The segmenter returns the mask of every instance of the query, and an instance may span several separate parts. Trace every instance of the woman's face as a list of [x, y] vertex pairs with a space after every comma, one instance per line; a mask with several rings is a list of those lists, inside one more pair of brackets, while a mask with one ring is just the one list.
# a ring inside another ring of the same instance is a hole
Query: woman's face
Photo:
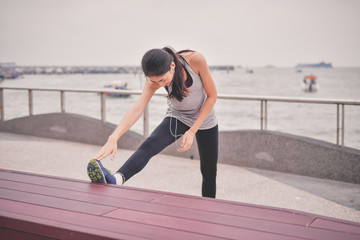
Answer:
[[170, 66], [170, 70], [164, 74], [159, 76], [148, 76], [147, 79], [151, 82], [156, 83], [154, 84], [159, 84], [161, 88], [162, 87], [169, 86], [171, 83], [173, 79], [174, 75], [174, 69], [175, 65], [172, 63]]

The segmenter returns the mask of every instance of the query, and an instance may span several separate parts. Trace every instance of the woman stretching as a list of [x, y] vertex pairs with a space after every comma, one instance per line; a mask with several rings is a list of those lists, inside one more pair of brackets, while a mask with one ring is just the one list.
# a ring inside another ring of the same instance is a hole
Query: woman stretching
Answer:
[[[200, 160], [200, 165], [202, 176], [202, 196], [216, 198], [216, 181], [218, 150], [218, 129], [217, 120], [213, 108], [217, 98], [217, 91], [206, 61], [201, 53], [189, 50], [175, 52], [170, 48], [166, 47], [162, 49], [153, 49], [146, 52], [142, 59], [141, 66], [147, 80], [142, 93], [140, 97], [111, 135], [108, 140], [88, 166], [88, 174], [91, 181], [122, 185], [134, 175], [143, 169], [150, 159], [176, 140], [181, 137], [181, 143], [177, 151], [181, 152], [189, 150], [196, 136]], [[121, 136], [139, 119], [156, 90], [164, 86], [168, 93], [167, 101], [168, 105], [166, 116], [160, 124], [115, 174], [113, 175], [104, 167], [100, 161], [110, 155], [113, 160], [117, 150], [117, 143]]]

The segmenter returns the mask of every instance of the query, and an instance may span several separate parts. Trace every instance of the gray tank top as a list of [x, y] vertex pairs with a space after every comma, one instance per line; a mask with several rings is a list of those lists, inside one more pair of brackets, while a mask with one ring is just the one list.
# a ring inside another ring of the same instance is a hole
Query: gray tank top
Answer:
[[[207, 97], [201, 78], [193, 71], [188, 63], [184, 59], [180, 58], [182, 64], [192, 78], [193, 82], [191, 86], [188, 88], [190, 92], [189, 92], [188, 96], [184, 97], [181, 102], [175, 98], [167, 99], [168, 107], [167, 111], [166, 116], [173, 117], [177, 119], [186, 125], [190, 127], [194, 124], [202, 108]], [[213, 107], [206, 119], [203, 122], [199, 129], [200, 130], [204, 130], [212, 128], [217, 125], [217, 120]], [[171, 84], [168, 89], [171, 91]]]

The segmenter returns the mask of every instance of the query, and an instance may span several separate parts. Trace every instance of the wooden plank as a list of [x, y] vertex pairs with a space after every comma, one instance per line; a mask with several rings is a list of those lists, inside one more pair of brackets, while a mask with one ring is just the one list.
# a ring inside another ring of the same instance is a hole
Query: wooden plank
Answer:
[[66, 199], [64, 199], [48, 196], [30, 193], [22, 192], [19, 191], [0, 188], [0, 198], [10, 200], [39, 205], [55, 208], [78, 212], [86, 213], [90, 213], [94, 215], [102, 215], [106, 213], [116, 209], [116, 208], [112, 207], [82, 202]]
[[107, 214], [105, 216], [124, 220], [126, 219], [131, 221], [159, 226], [191, 232], [198, 233], [205, 233], [212, 236], [220, 238], [233, 239], [279, 239], [277, 240], [286, 239], [305, 239], [299, 236], [299, 238], [287, 235], [285, 235], [280, 232], [276, 233], [272, 233], [249, 229], [243, 228], [232, 227], [224, 225], [192, 220], [187, 219], [161, 215], [157, 214], [153, 214], [136, 211], [127, 210], [123, 209], [118, 210]]
[[2, 239], [11, 240], [17, 240], [21, 239], [32, 240], [51, 240], [52, 238], [36, 235], [31, 234], [24, 232], [16, 231], [16, 230], [1, 228], [0, 226], [0, 237], [1, 235]]
[[270, 207], [260, 206], [252, 206], [249, 204], [238, 204], [233, 202], [219, 201], [215, 201], [212, 199], [201, 199], [190, 197], [184, 197], [168, 195], [165, 195], [152, 201], [153, 202], [168, 205], [174, 206], [181, 207], [187, 206], [188, 208], [227, 214], [246, 217], [266, 220], [287, 223], [305, 226], [313, 221], [315, 218], [309, 214], [308, 215], [283, 209], [278, 209]]
[[86, 181], [75, 179], [62, 178], [53, 176], [41, 175], [33, 173], [25, 172], [25, 173], [13, 170], [8, 170], [0, 169], [0, 179], [18, 182], [30, 183], [34, 185], [46, 186], [50, 186], [62, 189], [72, 190], [80, 192], [93, 192], [98, 194], [129, 199], [145, 201], [151, 201], [163, 195], [153, 191], [134, 188], [129, 188], [125, 186], [115, 186], [111, 185], [111, 187], [117, 188], [117, 191], [112, 191], [111, 188], [103, 188], [103, 184], [83, 184], [86, 183], [90, 183], [90, 181]]
[[[16, 224], [6, 228], [14, 229], [18, 229], [35, 234], [47, 234], [46, 228], [42, 229], [40, 228], [28, 227], [28, 225], [19, 224], [19, 222], [24, 221], [29, 224], [37, 224], [46, 226], [60, 228], [56, 230], [62, 231], [67, 229], [81, 233], [86, 233], [93, 234], [97, 236], [101, 235], [105, 238], [121, 234], [123, 235], [147, 239], [219, 239], [203, 234], [198, 234], [145, 224], [140, 224], [135, 222], [127, 221], [82, 213], [69, 211], [47, 207], [0, 199], [0, 216], [4, 216], [10, 219], [16, 219]], [[10, 221], [6, 220], [5, 223], [0, 220], [0, 226], [3, 226]]]
[[212, 223], [205, 220], [207, 219], [194, 220], [151, 213], [143, 212], [136, 210], [130, 210], [120, 209], [106, 214], [104, 216], [120, 219], [128, 220], [136, 222], [161, 226], [178, 229], [183, 231], [198, 232], [198, 233], [205, 232], [210, 235], [219, 237], [223, 237], [231, 239], [237, 239], [242, 238], [246, 239], [250, 236], [254, 236], [265, 239], [288, 239], [299, 238], [319, 240], [319, 239], [330, 240], [346, 239], [349, 237], [355, 238], [349, 234], [340, 233], [332, 230], [316, 229], [309, 228], [305, 226], [301, 226], [281, 223], [258, 220], [240, 217], [233, 218], [236, 227], [227, 225], [226, 223]]
[[359, 235], [359, 239], [360, 239], [360, 224], [352, 223], [339, 220], [334, 220], [318, 218], [313, 222], [311, 223], [310, 227], [315, 228], [327, 229], [331, 229], [337, 231], [352, 233], [357, 234]]
[[[56, 198], [82, 202], [97, 205], [112, 207], [116, 209], [120, 207], [124, 208], [137, 209], [153, 209], [152, 203], [144, 201], [139, 201], [127, 199], [120, 198], [99, 194], [96, 192], [81, 192], [70, 190], [55, 188], [46, 186], [34, 185], [26, 183], [9, 181], [4, 180], [0, 180], [0, 190], [2, 189], [15, 190], [21, 192], [30, 193], [44, 196], [48, 196]], [[103, 184], [102, 188], [108, 188], [109, 186]], [[117, 191], [119, 189], [112, 188], [113, 191]]]
[[[0, 180], [0, 189], [6, 189], [13, 190], [41, 195], [49, 196], [57, 198], [80, 201], [93, 204], [117, 207], [129, 202], [130, 203], [134, 202], [134, 200], [124, 199], [113, 197], [108, 196], [101, 194], [98, 192], [81, 192], [73, 190], [61, 189], [48, 186], [35, 185], [27, 183], [2, 180]], [[102, 186], [103, 188], [107, 188], [109, 186]], [[118, 189], [112, 189], [115, 191]]]
[[[65, 239], [88, 240], [117, 239], [121, 238], [126, 239], [140, 240], [145, 238], [133, 238], [127, 235], [114, 233], [110, 231], [104, 231], [100, 229], [94, 229], [87, 227], [83, 227], [68, 223], [64, 222], [54, 221], [50, 219], [46, 219], [22, 214], [18, 214], [6, 211], [0, 210], [0, 226], [1, 226], [9, 230], [15, 230], [23, 232], [29, 235], [33, 235], [44, 236], [45, 238], [56, 239]], [[70, 220], [72, 216], [68, 216]]]

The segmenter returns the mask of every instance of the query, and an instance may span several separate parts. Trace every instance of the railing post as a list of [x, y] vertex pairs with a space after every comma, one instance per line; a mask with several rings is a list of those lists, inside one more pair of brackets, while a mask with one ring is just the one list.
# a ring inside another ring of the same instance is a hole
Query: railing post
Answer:
[[144, 131], [143, 134], [144, 138], [147, 138], [149, 134], [149, 106], [147, 105], [144, 111], [143, 116], [143, 122], [144, 120], [143, 125], [144, 123], [143, 130]]
[[265, 119], [264, 126], [265, 130], [267, 130], [267, 100], [264, 101], [265, 109], [265, 114], [264, 119], [265, 117], [264, 121]]
[[343, 103], [342, 106], [342, 128], [341, 126], [342, 132], [342, 145], [340, 146], [344, 147], [344, 138], [345, 122], [345, 107]]
[[0, 102], [1, 100], [0, 105], [0, 111], [1, 119], [3, 122], [5, 118], [4, 115], [4, 98], [3, 89], [0, 89]]
[[[336, 139], [336, 143], [339, 147], [340, 145], [340, 129], [341, 131], [341, 146], [344, 147], [344, 141], [345, 123], [345, 105], [343, 104], [341, 104], [341, 111], [340, 109], [340, 105], [338, 102], [337, 107], [337, 124]], [[341, 121], [340, 118], [340, 110], [341, 112]]]
[[32, 116], [33, 114], [33, 92], [30, 88], [28, 91], [29, 105], [29, 116]]
[[260, 129], [263, 130], [263, 100], [261, 100], [260, 103], [261, 107], [260, 105]]
[[61, 112], [64, 113], [65, 111], [65, 94], [64, 90], [61, 90], [60, 94], [61, 92]]
[[260, 116], [260, 126], [261, 124], [260, 129], [263, 130], [267, 130], [267, 100], [260, 100], [261, 109], [259, 110], [261, 111]]
[[101, 92], [101, 120], [104, 124], [106, 121], [106, 113], [105, 98], [105, 93], [103, 92]]
[[339, 104], [337, 104], [337, 115], [336, 120], [337, 118], [336, 122], [337, 126], [336, 124], [336, 144], [339, 145], [339, 131], [340, 129], [339, 118], [340, 120], [339, 115]]

